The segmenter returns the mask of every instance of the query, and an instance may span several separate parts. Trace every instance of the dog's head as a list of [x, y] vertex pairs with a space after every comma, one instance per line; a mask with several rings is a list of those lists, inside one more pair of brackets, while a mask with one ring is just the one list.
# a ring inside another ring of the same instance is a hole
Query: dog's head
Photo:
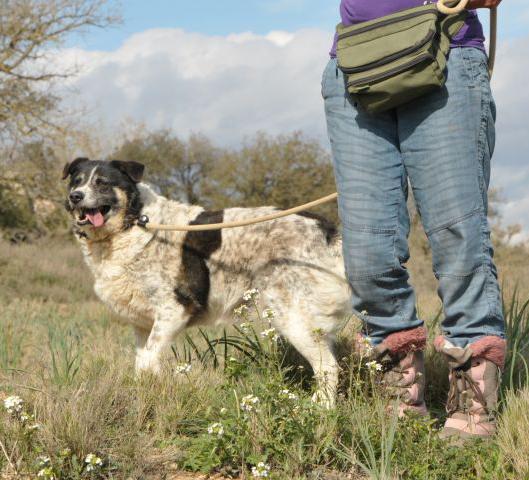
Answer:
[[137, 184], [142, 180], [144, 166], [138, 162], [113, 160], [109, 161], [93, 161], [86, 158], [77, 158], [72, 162], [65, 165], [63, 172], [63, 180], [69, 179], [68, 195], [65, 205], [72, 217], [75, 229], [83, 236], [90, 238], [103, 238], [130, 227], [138, 216], [142, 208], [140, 196]]

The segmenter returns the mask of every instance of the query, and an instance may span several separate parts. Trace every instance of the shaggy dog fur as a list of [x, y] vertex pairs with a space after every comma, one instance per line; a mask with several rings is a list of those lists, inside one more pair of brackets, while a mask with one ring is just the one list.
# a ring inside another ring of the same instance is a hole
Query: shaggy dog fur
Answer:
[[70, 213], [85, 259], [95, 278], [95, 291], [99, 298], [135, 327], [137, 341], [136, 370], [159, 371], [163, 354], [182, 330], [193, 325], [233, 321], [233, 310], [242, 303], [242, 295], [247, 289], [258, 288], [260, 308], [269, 307], [274, 310], [273, 326], [311, 363], [318, 385], [317, 397], [326, 403], [332, 403], [337, 382], [338, 368], [332, 350], [334, 334], [350, 309], [350, 291], [345, 276], [341, 240], [334, 226], [323, 219], [307, 212], [243, 228], [200, 232], [153, 232], [135, 225], [137, 218], [145, 213], [153, 223], [200, 224], [239, 220], [269, 214], [277, 210], [273, 207], [251, 208], [231, 208], [219, 211], [210, 211], [166, 199], [141, 182], [144, 167], [136, 162], [96, 161], [80, 158], [65, 166], [64, 177], [70, 179], [66, 208]]

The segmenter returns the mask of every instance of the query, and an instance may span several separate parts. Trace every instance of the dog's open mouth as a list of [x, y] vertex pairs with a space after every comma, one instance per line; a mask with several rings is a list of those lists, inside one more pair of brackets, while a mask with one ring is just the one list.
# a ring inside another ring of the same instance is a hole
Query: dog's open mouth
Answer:
[[106, 205], [90, 209], [84, 208], [80, 208], [77, 223], [79, 226], [83, 226], [91, 224], [96, 228], [103, 226], [105, 222], [105, 215], [110, 211], [111, 207], [109, 205]]

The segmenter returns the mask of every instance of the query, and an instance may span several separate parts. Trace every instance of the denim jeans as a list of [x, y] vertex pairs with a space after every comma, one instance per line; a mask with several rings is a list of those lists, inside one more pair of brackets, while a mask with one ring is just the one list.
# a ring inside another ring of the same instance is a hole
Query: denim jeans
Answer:
[[410, 220], [407, 207], [408, 179], [432, 252], [434, 273], [438, 281], [438, 292], [444, 307], [443, 333], [457, 346], [462, 347], [487, 335], [504, 337], [504, 319], [487, 214], [487, 195], [490, 173], [490, 163], [495, 141], [495, 107], [489, 84], [486, 54], [477, 48], [455, 48], [450, 51], [446, 87], [390, 111], [374, 115], [362, 111], [346, 93], [343, 75], [334, 59], [330, 60], [323, 74], [322, 89], [339, 199], [338, 206], [343, 228], [343, 251], [347, 276], [352, 289], [352, 309], [364, 324], [364, 331], [376, 345], [391, 333], [424, 325], [416, 310], [416, 299], [405, 264], [409, 258], [408, 239]]

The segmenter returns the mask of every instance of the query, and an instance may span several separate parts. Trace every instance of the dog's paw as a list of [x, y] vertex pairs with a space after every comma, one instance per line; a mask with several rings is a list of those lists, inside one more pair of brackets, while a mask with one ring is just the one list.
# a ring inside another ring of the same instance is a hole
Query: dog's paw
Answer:
[[147, 350], [143, 350], [136, 355], [135, 366], [135, 371], [137, 377], [142, 373], [161, 374], [161, 364], [159, 360], [159, 356], [152, 352]]

